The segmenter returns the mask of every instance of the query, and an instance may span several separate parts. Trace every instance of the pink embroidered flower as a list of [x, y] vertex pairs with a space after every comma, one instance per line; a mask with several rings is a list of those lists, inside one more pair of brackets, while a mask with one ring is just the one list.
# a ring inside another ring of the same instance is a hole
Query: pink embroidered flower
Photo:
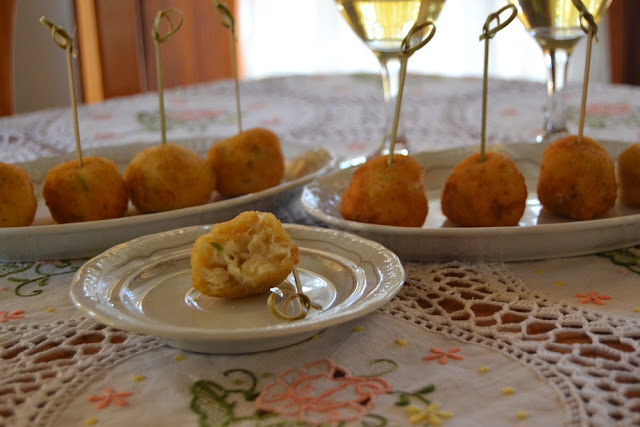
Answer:
[[459, 348], [455, 347], [445, 352], [437, 348], [431, 348], [430, 351], [433, 354], [425, 356], [422, 360], [430, 361], [438, 359], [438, 364], [447, 364], [449, 359], [450, 358], [456, 360], [462, 360], [465, 358], [461, 355], [457, 354], [460, 350]]
[[385, 394], [391, 390], [391, 385], [383, 379], [354, 377], [346, 370], [337, 366], [328, 358], [310, 363], [300, 369], [291, 369], [281, 373], [275, 380], [265, 388], [255, 402], [256, 406], [265, 411], [274, 412], [284, 416], [292, 417], [301, 422], [316, 424], [334, 423], [359, 420], [369, 412], [373, 407], [376, 395]]
[[508, 109], [503, 109], [500, 114], [504, 117], [511, 117], [516, 116], [520, 113], [519, 112], [517, 108], [506, 108]]
[[576, 298], [582, 298], [578, 301], [583, 304], [588, 304], [592, 302], [597, 305], [605, 305], [604, 301], [612, 299], [610, 296], [597, 294], [595, 291], [590, 291], [586, 294], [576, 294]]
[[1, 323], [5, 323], [12, 319], [15, 320], [22, 319], [23, 317], [24, 311], [22, 310], [17, 310], [10, 313], [9, 313], [5, 311], [0, 311], [0, 321]]
[[103, 133], [98, 133], [94, 134], [94, 138], [103, 140], [106, 139], [111, 139], [115, 137], [117, 135], [113, 132], [101, 132]]
[[95, 406], [96, 409], [101, 409], [107, 406], [112, 402], [118, 406], [127, 406], [128, 404], [125, 398], [130, 396], [133, 394], [130, 392], [117, 392], [111, 388], [104, 389], [104, 395], [95, 395], [89, 396], [87, 400], [91, 402], [98, 402]]

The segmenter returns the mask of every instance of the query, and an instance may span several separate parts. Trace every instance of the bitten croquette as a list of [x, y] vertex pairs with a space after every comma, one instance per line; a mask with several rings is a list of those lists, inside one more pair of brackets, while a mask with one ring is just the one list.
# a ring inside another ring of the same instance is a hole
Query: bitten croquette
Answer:
[[272, 213], [251, 211], [240, 214], [230, 221], [215, 224], [208, 233], [199, 237], [193, 247], [191, 257], [193, 287], [205, 295], [222, 298], [238, 298], [268, 292], [270, 288], [276, 286], [286, 279], [292, 269], [300, 260], [298, 247], [283, 228], [281, 223]]

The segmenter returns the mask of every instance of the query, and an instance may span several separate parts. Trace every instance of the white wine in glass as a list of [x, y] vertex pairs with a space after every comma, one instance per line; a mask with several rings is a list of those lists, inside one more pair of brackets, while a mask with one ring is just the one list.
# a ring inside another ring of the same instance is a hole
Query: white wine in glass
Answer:
[[[508, 0], [517, 7], [518, 17], [528, 32], [539, 44], [543, 53], [547, 70], [547, 101], [542, 132], [535, 138], [539, 142], [548, 142], [567, 134], [566, 121], [566, 112], [563, 92], [566, 82], [568, 64], [573, 50], [581, 37], [585, 35], [580, 25], [580, 13], [571, 0]], [[598, 23], [613, 0], [581, 0]]]
[[[435, 22], [446, 0], [336, 0], [337, 8], [352, 29], [376, 55], [381, 65], [381, 70], [386, 113], [386, 131], [382, 142], [373, 153], [366, 153], [368, 157], [380, 154], [388, 154], [390, 149], [391, 128], [395, 104], [399, 90], [400, 56], [402, 42], [414, 26], [422, 24], [428, 21]], [[394, 153], [409, 154], [410, 149], [403, 131], [399, 125], [394, 149]], [[426, 34], [415, 33], [417, 40]], [[428, 27], [425, 32], [429, 31]]]

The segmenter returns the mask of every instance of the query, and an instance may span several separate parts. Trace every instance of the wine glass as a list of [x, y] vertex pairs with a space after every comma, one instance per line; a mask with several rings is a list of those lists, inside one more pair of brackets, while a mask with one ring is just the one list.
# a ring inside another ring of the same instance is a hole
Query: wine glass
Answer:
[[[388, 154], [390, 150], [391, 131], [396, 100], [398, 96], [401, 64], [400, 54], [403, 40], [413, 28], [428, 21], [435, 22], [446, 0], [335, 0], [338, 10], [352, 29], [374, 53], [380, 62], [384, 97], [386, 122], [385, 127], [385, 134], [383, 140], [373, 153], [367, 153], [368, 158], [381, 154]], [[411, 150], [402, 128], [399, 124], [393, 153], [408, 155]], [[413, 37], [417, 38], [425, 36], [430, 30], [425, 28], [421, 33], [417, 32]], [[360, 162], [356, 160], [351, 164]]]
[[[571, 0], [508, 0], [517, 7], [519, 19], [528, 32], [538, 43], [542, 50], [547, 70], [547, 98], [544, 117], [543, 130], [536, 138], [536, 142], [549, 142], [567, 134], [564, 92], [567, 76], [567, 70], [571, 54], [580, 38], [585, 34], [580, 25], [580, 12]], [[597, 24], [613, 0], [581, 0], [593, 17]]]

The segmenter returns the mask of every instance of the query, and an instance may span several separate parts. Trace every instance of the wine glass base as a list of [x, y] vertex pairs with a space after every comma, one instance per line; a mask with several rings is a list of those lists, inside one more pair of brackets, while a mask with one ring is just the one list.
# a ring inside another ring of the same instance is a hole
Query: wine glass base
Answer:
[[538, 143], [548, 143], [558, 139], [566, 136], [569, 134], [567, 130], [560, 130], [562, 131], [557, 131], [550, 133], [544, 132], [536, 136], [535, 141]]
[[[350, 167], [357, 166], [375, 157], [382, 155], [388, 155], [390, 151], [389, 146], [391, 144], [387, 143], [379, 146], [377, 150], [367, 155], [363, 155], [341, 161], [339, 164], [339, 169], [345, 169]], [[394, 146], [394, 154], [405, 155], [409, 155], [411, 151], [410, 150], [406, 142], [407, 141], [403, 139], [404, 142], [397, 142]]]

